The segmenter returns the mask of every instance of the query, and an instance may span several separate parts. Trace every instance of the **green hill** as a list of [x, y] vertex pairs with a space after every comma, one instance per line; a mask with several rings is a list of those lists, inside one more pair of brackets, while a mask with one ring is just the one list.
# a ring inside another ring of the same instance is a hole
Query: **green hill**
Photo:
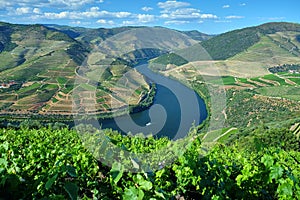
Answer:
[[[1, 49], [0, 60], [0, 76], [2, 81], [7, 81], [11, 80], [20, 81], [29, 81], [41, 78], [44, 72], [55, 71], [59, 71], [66, 68], [74, 68], [83, 61], [84, 56], [87, 52], [84, 47], [82, 47], [80, 43], [63, 33], [57, 31], [51, 30], [44, 26], [40, 25], [15, 25], [4, 23], [0, 23], [0, 45]], [[46, 79], [49, 80], [53, 79], [55, 76], [48, 75]], [[68, 61], [72, 60], [72, 62]]]
[[[72, 103], [77, 97], [72, 96], [74, 89], [83, 90], [90, 94], [87, 102], [97, 102], [97, 106], [93, 107], [80, 103], [81, 109], [85, 109], [89, 112], [107, 114], [118, 108], [111, 108], [110, 101], [113, 99], [122, 105], [126, 102], [132, 105], [136, 105], [141, 97], [146, 94], [150, 87], [139, 73], [132, 73], [127, 85], [129, 88], [114, 85], [122, 75], [131, 70], [130, 66], [144, 59], [154, 58], [166, 53], [169, 49], [185, 47], [193, 40], [184, 34], [175, 35], [170, 39], [166, 33], [174, 33], [174, 30], [158, 27], [154, 28], [140, 27], [122, 27], [109, 29], [101, 28], [97, 29], [52, 25], [19, 25], [0, 22], [0, 114], [21, 114], [32, 113], [39, 114], [70, 115], [73, 111]], [[135, 47], [122, 55], [109, 55], [100, 52], [96, 52], [92, 49], [101, 43], [108, 52], [115, 52], [115, 48], [131, 47], [135, 41]], [[142, 29], [138, 32], [143, 38], [143, 30], [147, 32], [149, 48], [145, 47], [143, 43], [137, 42], [134, 35], [126, 34], [126, 31]], [[131, 88], [136, 88], [139, 87], [130, 100], [123, 96], [114, 96], [111, 89], [125, 91]], [[196, 37], [206, 37], [206, 35], [195, 31], [187, 33]], [[154, 41], [149, 37], [153, 36], [158, 38]], [[109, 39], [107, 44], [102, 41]], [[96, 89], [96, 94], [91, 90]], [[78, 68], [85, 63], [84, 67]]]
[[[245, 51], [252, 46], [258, 43], [265, 37], [272, 37], [272, 35], [281, 32], [285, 32], [283, 33], [289, 32], [298, 33], [293, 36], [298, 38], [300, 34], [300, 24], [288, 23], [268, 23], [259, 26], [241, 29], [222, 34], [201, 43], [214, 60], [224, 60], [234, 56]], [[280, 41], [272, 40], [273, 43], [276, 44], [280, 43]], [[298, 48], [293, 50], [299, 53], [299, 49]], [[285, 49], [285, 46], [280, 47]], [[287, 39], [292, 39], [288, 37]]]

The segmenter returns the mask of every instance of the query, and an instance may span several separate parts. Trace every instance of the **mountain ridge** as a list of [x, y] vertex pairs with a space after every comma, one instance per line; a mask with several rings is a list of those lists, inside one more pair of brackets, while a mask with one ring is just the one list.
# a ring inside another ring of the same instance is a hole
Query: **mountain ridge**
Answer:
[[252, 46], [260, 40], [262, 35], [273, 34], [277, 32], [288, 31], [300, 32], [300, 24], [295, 23], [279, 22], [272, 22], [257, 26], [249, 27], [244, 28], [231, 31], [218, 35], [212, 38], [201, 43], [202, 45], [211, 56], [215, 60], [224, 60], [234, 56]]

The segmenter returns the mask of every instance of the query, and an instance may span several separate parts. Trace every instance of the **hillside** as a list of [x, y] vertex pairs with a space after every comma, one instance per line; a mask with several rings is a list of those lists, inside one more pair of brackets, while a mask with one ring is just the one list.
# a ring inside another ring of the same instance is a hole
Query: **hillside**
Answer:
[[[213, 96], [218, 96], [222, 91], [226, 93], [226, 106], [220, 108], [223, 116], [225, 120], [223, 128], [207, 133], [204, 137], [205, 146], [208, 148], [219, 142], [226, 143], [230, 137], [234, 139], [246, 137], [237, 133], [247, 128], [247, 132], [253, 128], [262, 125], [281, 127], [283, 124], [299, 119], [300, 113], [299, 100], [300, 102], [300, 77], [299, 73], [300, 59], [299, 49], [300, 47], [299, 37], [300, 33], [299, 24], [283, 23], [271, 23], [234, 31], [217, 36], [201, 43], [215, 48], [210, 50], [216, 53], [212, 55], [224, 55], [224, 60], [215, 60], [204, 57], [204, 59], [181, 64], [180, 52], [176, 55], [172, 54], [165, 55], [155, 59], [151, 62], [170, 63], [169, 67], [152, 66], [158, 71], [166, 76], [174, 78], [190, 85], [203, 97], [206, 99], [209, 106]], [[219, 100], [215, 98], [215, 103], [218, 107]], [[297, 128], [291, 128], [296, 134], [298, 130]], [[196, 52], [189, 49], [188, 47], [187, 52]], [[293, 121], [295, 127], [297, 127], [298, 123]]]
[[[198, 60], [194, 60], [190, 63], [179, 68], [175, 65], [164, 72], [168, 74], [178, 70], [188, 69], [193, 66], [197, 68], [198, 73], [206, 75], [215, 75], [211, 69], [212, 66], [219, 71], [220, 75], [225, 76], [230, 76], [248, 78], [263, 76], [269, 74], [268, 68], [279, 65], [290, 64], [300, 64], [300, 24], [286, 23], [268, 23], [259, 26], [246, 28], [232, 31], [214, 37], [208, 40], [201, 42], [200, 45], [205, 49], [206, 53], [202, 53], [205, 57], [201, 58], [201, 54], [199, 52]], [[189, 47], [186, 52], [193, 52]]]
[[[10, 114], [26, 116], [26, 114], [51, 115], [70, 115], [84, 110], [90, 113], [98, 114], [102, 116], [109, 116], [121, 107], [127, 104], [137, 105], [142, 98], [146, 95], [150, 88], [142, 76], [130, 67], [141, 60], [157, 57], [175, 48], [185, 48], [196, 42], [193, 38], [201, 40], [209, 38], [209, 36], [195, 31], [181, 33], [170, 29], [159, 27], [152, 28], [144, 27], [122, 27], [109, 29], [101, 28], [97, 29], [52, 25], [19, 25], [4, 23], [0, 23], [0, 110], [1, 114]], [[115, 84], [123, 75], [131, 71], [125, 86]], [[121, 93], [133, 89], [133, 88], [137, 89], [130, 98]], [[79, 99], [80, 95], [88, 96], [84, 102]], [[109, 104], [115, 100], [119, 106], [115, 107]], [[73, 100], [80, 106], [75, 109], [72, 104]], [[80, 92], [79, 96], [71, 96], [76, 90]], [[111, 95], [114, 91], [120, 92], [119, 96]], [[97, 49], [101, 46], [102, 50]]]
[[[78, 40], [81, 41], [86, 44], [100, 42], [108, 38], [120, 33], [131, 30], [140, 28], [144, 28], [146, 27], [136, 26], [121, 27], [111, 28], [97, 28], [93, 29], [89, 28], [76, 27], [64, 26], [52, 24], [46, 24], [44, 25], [48, 27], [66, 34], [70, 37]], [[186, 35], [192, 39], [196, 40], [197, 41], [204, 41], [209, 39], [213, 37], [212, 35], [207, 35], [209, 34], [202, 33], [196, 30], [192, 30], [194, 31], [177, 31], [179, 32]], [[158, 28], [162, 28], [160, 27], [155, 27]], [[178, 30], [173, 30], [176, 31]]]
[[[245, 51], [252, 46], [258, 43], [260, 43], [261, 39], [265, 37], [269, 37], [274, 38], [274, 34], [291, 32], [295, 33], [294, 37], [300, 34], [300, 24], [286, 23], [268, 23], [259, 26], [241, 29], [222, 34], [201, 43], [203, 46], [211, 56], [213, 60], [224, 60], [234, 56]], [[288, 44], [278, 47], [290, 51], [292, 49], [287, 49], [289, 45], [294, 45], [291, 40], [289, 42], [290, 37], [280, 38], [283, 39], [287, 39], [286, 41], [280, 40], [279, 41], [274, 39], [272, 42], [279, 45], [281, 43], [287, 42]], [[292, 53], [299, 54], [299, 49], [295, 48]]]

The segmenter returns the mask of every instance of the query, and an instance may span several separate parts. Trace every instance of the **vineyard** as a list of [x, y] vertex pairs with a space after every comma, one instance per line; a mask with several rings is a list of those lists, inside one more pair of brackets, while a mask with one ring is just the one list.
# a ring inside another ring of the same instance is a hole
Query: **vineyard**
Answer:
[[[45, 197], [49, 199], [149, 199], [197, 199], [201, 198], [206, 199], [300, 199], [300, 193], [299, 179], [300, 175], [300, 161], [299, 144], [293, 144], [294, 135], [285, 129], [278, 130], [256, 129], [251, 132], [253, 141], [261, 139], [260, 145], [249, 143], [246, 150], [243, 145], [233, 144], [229, 146], [217, 145], [206, 155], [202, 154], [201, 140], [197, 136], [189, 146], [186, 152], [168, 166], [161, 166], [161, 170], [138, 173], [127, 172], [122, 164], [116, 162], [110, 167], [104, 165], [93, 157], [92, 153], [86, 149], [78, 133], [72, 130], [43, 128], [39, 129], [30, 129], [24, 128], [19, 130], [9, 129], [2, 129], [0, 140], [0, 198], [5, 199], [40, 199]], [[164, 138], [160, 139], [123, 136], [111, 130], [100, 132], [116, 146], [120, 146], [132, 152], [137, 153], [145, 152], [154, 153], [171, 142]], [[285, 145], [278, 145], [274, 142], [277, 138], [266, 140], [273, 137], [258, 138], [265, 134], [270, 135], [276, 135], [285, 138]], [[97, 144], [101, 145], [103, 141], [99, 139]], [[120, 155], [120, 159], [126, 159]], [[151, 163], [157, 165], [161, 163]]]

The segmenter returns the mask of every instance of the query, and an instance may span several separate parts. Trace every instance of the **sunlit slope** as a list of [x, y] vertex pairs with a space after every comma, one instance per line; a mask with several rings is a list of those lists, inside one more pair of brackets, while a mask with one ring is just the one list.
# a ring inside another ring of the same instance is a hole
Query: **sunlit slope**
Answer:
[[262, 76], [270, 73], [267, 69], [276, 65], [291, 64], [300, 64], [300, 24], [284, 23], [269, 23], [260, 26], [247, 28], [226, 33], [220, 35], [201, 43], [211, 58], [207, 60], [200, 59], [197, 61], [181, 66], [174, 66], [166, 71], [166, 73], [178, 70], [182, 70], [182, 68], [193, 68], [200, 73], [206, 75], [211, 75], [215, 76], [215, 70], [210, 70], [213, 68], [218, 69], [220, 75], [226, 76], [247, 77], [253, 77]]

